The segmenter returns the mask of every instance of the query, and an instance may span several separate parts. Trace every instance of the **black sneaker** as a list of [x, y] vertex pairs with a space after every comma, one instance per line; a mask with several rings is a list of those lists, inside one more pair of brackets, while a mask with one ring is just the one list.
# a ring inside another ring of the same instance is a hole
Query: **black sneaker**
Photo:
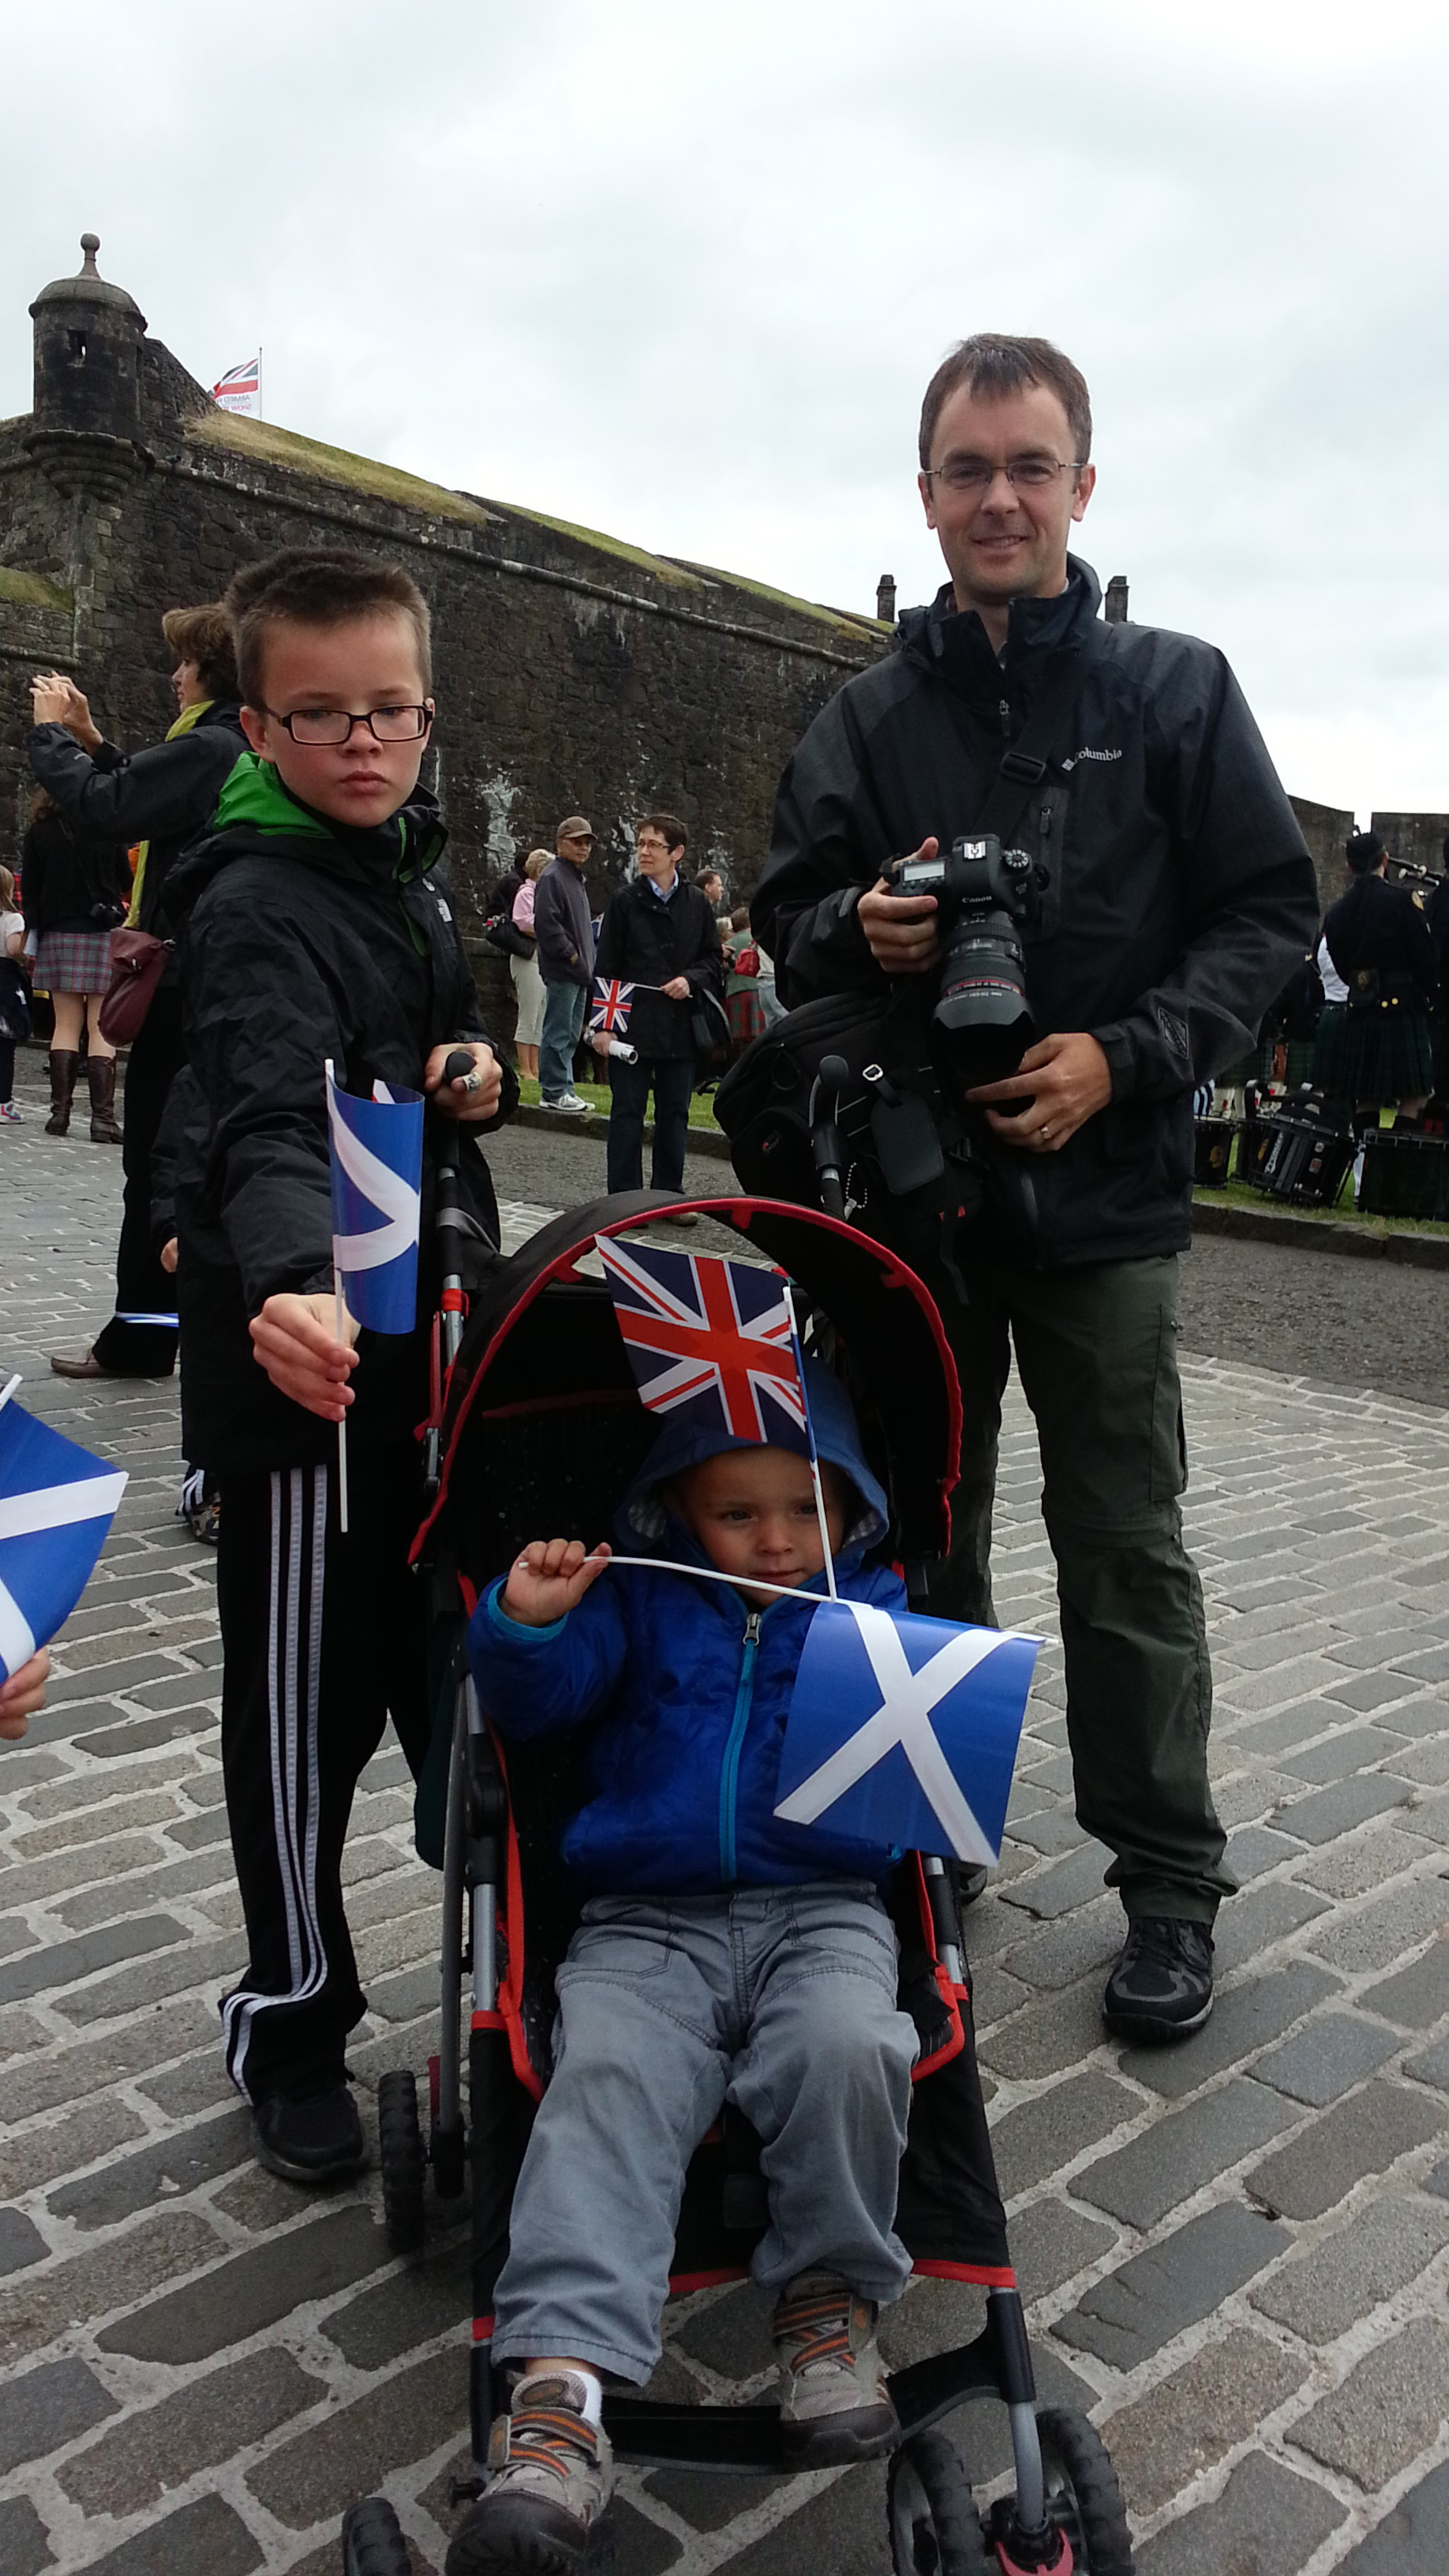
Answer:
[[352, 2177], [363, 2170], [368, 2160], [360, 2119], [347, 2083], [339, 2079], [323, 2090], [301, 2097], [270, 2095], [254, 2106], [253, 2116], [257, 2158], [268, 2170], [289, 2181], [312, 2185], [325, 2184]]
[[1130, 1920], [1127, 1938], [1107, 1984], [1102, 2001], [1102, 2018], [1115, 2035], [1152, 2046], [1185, 2037], [1205, 2024], [1213, 2004], [1213, 1940], [1206, 1925], [1175, 1918], [1143, 1917]]

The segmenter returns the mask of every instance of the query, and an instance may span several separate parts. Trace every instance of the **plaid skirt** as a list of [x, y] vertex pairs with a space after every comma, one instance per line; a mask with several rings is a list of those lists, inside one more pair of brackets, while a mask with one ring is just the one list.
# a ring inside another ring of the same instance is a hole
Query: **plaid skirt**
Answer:
[[1433, 1086], [1432, 1025], [1426, 1012], [1409, 1002], [1363, 1011], [1332, 1004], [1325, 1005], [1315, 1043], [1314, 1082], [1327, 1099], [1353, 1106], [1385, 1106], [1426, 1095]]
[[102, 996], [107, 992], [111, 978], [109, 929], [49, 930], [41, 934], [33, 974], [33, 986], [37, 991]]

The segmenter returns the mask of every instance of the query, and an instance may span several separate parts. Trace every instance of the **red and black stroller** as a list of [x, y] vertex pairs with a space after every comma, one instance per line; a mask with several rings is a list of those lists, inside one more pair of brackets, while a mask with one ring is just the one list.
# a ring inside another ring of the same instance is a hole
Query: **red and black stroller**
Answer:
[[[454, 2488], [458, 2502], [481, 2492], [491, 2422], [508, 2397], [490, 2357], [493, 2287], [507, 2249], [511, 2198], [535, 2107], [548, 2077], [554, 1978], [576, 1915], [556, 1852], [558, 1823], [576, 1804], [577, 1748], [567, 1738], [499, 1745], [466, 1670], [462, 1635], [477, 1594], [540, 1529], [600, 1538], [658, 1430], [640, 1402], [606, 1285], [584, 1269], [597, 1238], [640, 1230], [677, 1202], [640, 1192], [559, 1217], [489, 1274], [463, 1328], [456, 1280], [446, 1293], [433, 1503], [416, 1547], [439, 1652], [436, 1781], [420, 1786], [419, 1850], [443, 1867], [442, 2033], [425, 2140], [411, 2073], [385, 2075], [379, 2093], [383, 2190], [388, 2228], [399, 2250], [422, 2243], [428, 2170], [442, 2200], [471, 2191], [473, 2307], [470, 2413], [474, 2475]], [[902, 2433], [887, 2476], [889, 2547], [899, 2576], [983, 2576], [988, 2569], [1131, 2576], [1131, 2542], [1111, 2463], [1085, 2416], [1039, 2409], [979, 2085], [956, 1880], [946, 1863], [912, 1855], [896, 1875], [901, 2005], [915, 2017], [921, 2045], [896, 2223], [919, 2272], [984, 2286], [987, 2324], [975, 2341], [898, 2369], [889, 2381]], [[836, 1217], [769, 1201], [732, 1196], [694, 1205], [791, 1277], [807, 1343], [847, 1377], [873, 1468], [892, 1500], [891, 1550], [918, 1601], [923, 1563], [944, 1549], [961, 1426], [955, 1371], [929, 1294], [896, 1257]], [[744, 2276], [765, 2218], [749, 2125], [728, 2110], [691, 2164], [675, 2249], [676, 2292]], [[689, 2406], [632, 2395], [605, 2400], [605, 2421], [619, 2461], [756, 2473], [785, 2469], [775, 2405]], [[974, 2396], [1008, 2407], [1016, 2486], [983, 2523], [942, 2418]], [[406, 2576], [408, 2553], [390, 2504], [377, 2497], [351, 2509], [342, 2530], [345, 2576]], [[588, 2564], [609, 2564], [606, 2515]], [[466, 2065], [460, 2001], [468, 1981]]]

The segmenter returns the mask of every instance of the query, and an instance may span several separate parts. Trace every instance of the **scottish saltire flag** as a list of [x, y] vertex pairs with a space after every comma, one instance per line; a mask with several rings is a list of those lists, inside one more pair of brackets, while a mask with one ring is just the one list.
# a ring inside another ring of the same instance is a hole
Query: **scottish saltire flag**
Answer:
[[607, 1035], [623, 1035], [627, 1029], [632, 997], [635, 988], [634, 983], [595, 977], [594, 998], [590, 1013], [590, 1029]]
[[596, 1244], [641, 1399], [654, 1412], [677, 1414], [748, 1441], [782, 1446], [811, 1455], [807, 1409], [785, 1276], [780, 1271], [709, 1254], [683, 1253], [620, 1243], [601, 1235]]
[[261, 417], [261, 356], [260, 348], [255, 358], [227, 370], [211, 389], [213, 397], [219, 406], [229, 411], [257, 417]]
[[781, 1760], [777, 1817], [829, 1833], [990, 1866], [999, 1858], [1012, 1775], [1039, 1640], [1014, 1632], [966, 1627], [844, 1600], [822, 1604], [812, 1617], [794, 1686]]
[[127, 1476], [67, 1439], [6, 1398], [9, 1388], [0, 1393], [0, 1678], [7, 1679], [57, 1633], [83, 1594], [127, 1482]]
[[424, 1104], [420, 1094], [375, 1082], [371, 1101], [338, 1091], [330, 1059], [326, 1067], [335, 1266], [349, 1310], [359, 1323], [382, 1333], [409, 1333], [415, 1325]]

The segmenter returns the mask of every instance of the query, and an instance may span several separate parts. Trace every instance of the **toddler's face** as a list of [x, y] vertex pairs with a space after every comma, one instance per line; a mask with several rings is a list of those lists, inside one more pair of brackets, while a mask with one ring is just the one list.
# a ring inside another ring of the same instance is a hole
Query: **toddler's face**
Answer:
[[[751, 1591], [751, 1580], [794, 1588], [822, 1569], [823, 1555], [809, 1461], [789, 1451], [769, 1446], [723, 1452], [679, 1477], [672, 1488], [676, 1507], [712, 1562], [757, 1606], [768, 1606], [771, 1594]], [[828, 1463], [821, 1470], [832, 1555], [839, 1552], [846, 1528], [849, 1487]]]

